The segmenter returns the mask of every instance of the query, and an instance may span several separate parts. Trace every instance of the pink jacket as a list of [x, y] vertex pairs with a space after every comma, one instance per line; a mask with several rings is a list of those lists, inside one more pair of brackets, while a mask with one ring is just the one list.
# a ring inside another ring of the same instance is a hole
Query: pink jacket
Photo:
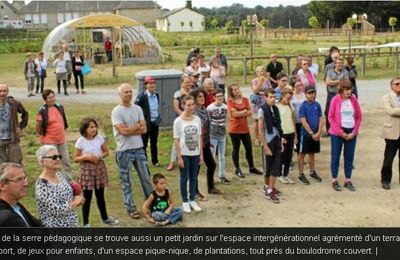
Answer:
[[[330, 124], [329, 133], [333, 135], [340, 136], [341, 136], [343, 132], [342, 127], [341, 112], [341, 108], [343, 100], [340, 94], [337, 94], [332, 100], [330, 106], [328, 118]], [[361, 109], [359, 103], [357, 99], [353, 94], [350, 98], [350, 102], [351, 102], [354, 110], [355, 120], [355, 124], [353, 132], [354, 135], [358, 135], [358, 132], [361, 124], [362, 118]]]

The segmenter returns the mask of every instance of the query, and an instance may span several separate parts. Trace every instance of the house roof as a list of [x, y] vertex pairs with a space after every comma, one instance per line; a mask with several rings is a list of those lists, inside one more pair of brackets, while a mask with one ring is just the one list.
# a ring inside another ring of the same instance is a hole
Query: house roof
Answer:
[[6, 5], [9, 9], [15, 13], [17, 13], [18, 10], [11, 4], [7, 1], [1, 1], [2, 4]]
[[[144, 9], [148, 8], [153, 9], [154, 7], [154, 1], [102, 1], [88, 0], [86, 1], [33, 1], [17, 12], [22, 14], [27, 13], [47, 13], [64, 12], [66, 11], [71, 12], [104, 11], [111, 11], [123, 9]], [[157, 8], [161, 8], [158, 4]]]
[[[180, 8], [174, 9], [170, 11], [168, 11], [162, 14], [159, 18], [165, 18], [172, 15], [185, 9], [188, 9], [187, 7], [184, 7]], [[196, 13], [198, 13], [194, 11], [190, 9], [189, 9], [191, 11]]]

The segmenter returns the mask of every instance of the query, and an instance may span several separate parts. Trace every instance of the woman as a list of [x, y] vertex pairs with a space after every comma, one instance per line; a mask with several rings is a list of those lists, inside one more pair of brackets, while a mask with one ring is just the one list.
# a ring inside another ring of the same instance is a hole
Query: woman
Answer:
[[302, 84], [302, 91], [304, 92], [306, 88], [306, 87], [310, 86], [316, 89], [316, 79], [314, 74], [309, 68], [309, 67], [311, 64], [309, 59], [308, 58], [304, 58], [302, 59], [301, 60], [301, 69], [298, 70], [297, 76], [297, 80], [301, 82]]
[[[210, 140], [210, 131], [209, 133], [210, 125], [210, 118], [207, 112], [205, 105], [206, 92], [201, 89], [193, 91], [189, 94], [194, 97], [195, 103], [195, 108], [194, 113], [201, 119], [202, 127], [202, 142], [203, 158], [207, 168], [207, 186], [209, 194], [223, 194], [222, 190], [216, 188], [214, 184], [214, 176], [216, 165], [214, 158], [212, 154]], [[205, 198], [200, 192], [197, 187], [197, 192], [200, 200], [204, 200]], [[199, 166], [198, 175], [201, 168]]]
[[[47, 61], [44, 57], [44, 54], [41, 50], [38, 54], [38, 56], [35, 60], [36, 67], [37, 72], [36, 81], [36, 93], [43, 93], [44, 87], [44, 83], [45, 79], [47, 76]], [[39, 88], [40, 88], [40, 92], [39, 92]]]
[[276, 102], [279, 102], [281, 98], [282, 93], [284, 89], [284, 88], [289, 86], [289, 80], [288, 75], [283, 72], [281, 72], [277, 74], [277, 87], [273, 90], [275, 90], [275, 94]]
[[215, 92], [214, 81], [210, 78], [205, 78], [203, 82], [203, 88], [206, 93], [205, 107], [207, 107], [215, 101]]
[[[182, 100], [182, 102], [184, 109], [180, 116], [175, 119], [173, 127], [173, 132], [174, 142], [177, 154], [180, 173], [180, 190], [182, 202], [183, 202], [182, 206], [184, 213], [190, 213], [192, 209], [196, 211], [201, 211], [201, 209], [195, 200], [196, 198], [197, 177], [199, 166], [203, 161], [202, 136], [202, 130], [200, 118], [194, 114], [194, 98], [188, 94]], [[187, 187], [189, 181], [189, 198]]]
[[338, 94], [332, 99], [329, 111], [328, 119], [330, 124], [329, 132], [331, 136], [331, 162], [332, 184], [334, 191], [340, 191], [341, 187], [338, 182], [337, 178], [338, 174], [341, 151], [344, 145], [344, 169], [346, 180], [343, 186], [351, 191], [355, 191], [355, 187], [353, 185], [351, 180], [352, 174], [352, 170], [356, 145], [356, 141], [362, 118], [360, 106], [356, 97], [352, 93], [352, 83], [348, 80], [340, 80], [338, 87]]
[[252, 80], [251, 83], [251, 92], [252, 90], [251, 101], [252, 105], [253, 117], [255, 121], [254, 129], [255, 139], [256, 144], [259, 144], [259, 141], [257, 137], [259, 136], [258, 131], [258, 110], [265, 102], [265, 92], [267, 89], [272, 87], [270, 81], [268, 80], [263, 66], [258, 66], [256, 69], [256, 75], [257, 77]]
[[[77, 94], [82, 93], [83, 94], [87, 93], [84, 91], [84, 77], [82, 73], [82, 68], [84, 65], [84, 61], [83, 57], [79, 54], [79, 50], [75, 50], [72, 59], [72, 69], [74, 77], [75, 82], [76, 92]], [[79, 78], [81, 90], [81, 92], [79, 90], [79, 85], [78, 78]]]
[[250, 172], [255, 174], [262, 175], [262, 172], [256, 168], [255, 168], [253, 159], [251, 138], [248, 124], [247, 117], [250, 117], [253, 113], [251, 108], [249, 99], [242, 96], [239, 85], [233, 84], [228, 87], [228, 102], [227, 102], [229, 118], [229, 127], [228, 131], [231, 139], [233, 148], [232, 153], [232, 158], [235, 168], [235, 174], [241, 178], [245, 178], [243, 173], [239, 166], [239, 156], [240, 142], [242, 142], [245, 148], [245, 152]]
[[35, 79], [37, 75], [37, 70], [36, 65], [33, 59], [32, 58], [32, 53], [28, 52], [30, 53], [27, 53], [25, 62], [24, 67], [24, 72], [25, 78], [27, 81], [28, 97], [35, 96], [33, 93], [34, 87]]
[[211, 62], [210, 74], [210, 78], [211, 78], [217, 83], [219, 88], [223, 90], [224, 94], [225, 92], [225, 82], [226, 72], [225, 67], [221, 65], [219, 59], [217, 58], [213, 58]]
[[282, 139], [284, 149], [281, 155], [281, 160], [282, 168], [281, 175], [279, 178], [280, 182], [284, 184], [294, 184], [294, 181], [288, 176], [290, 167], [292, 161], [293, 151], [294, 144], [297, 143], [297, 137], [295, 129], [294, 110], [290, 102], [292, 98], [293, 94], [291, 87], [285, 87], [282, 92], [281, 96], [280, 101], [277, 105], [279, 111], [281, 122], [282, 132], [283, 130]]
[[55, 69], [56, 77], [57, 82], [58, 94], [60, 94], [61, 81], [63, 82], [64, 92], [65, 95], [68, 95], [67, 90], [68, 85], [67, 84], [68, 74], [66, 61], [64, 58], [64, 52], [62, 51], [60, 51], [58, 55], [58, 58], [53, 62], [53, 66], [57, 69]]
[[35, 191], [37, 208], [42, 222], [45, 227], [79, 227], [79, 223], [76, 208], [84, 203], [84, 199], [82, 195], [73, 195], [73, 190], [71, 186], [60, 171], [62, 154], [61, 156], [55, 147], [50, 145], [43, 145], [37, 150], [36, 155], [38, 161], [43, 170], [36, 183], [36, 187]]
[[[301, 120], [299, 115], [300, 107], [305, 100], [306, 102], [306, 97], [304, 93], [301, 89], [302, 88], [302, 84], [301, 82], [296, 80], [293, 86], [294, 90], [294, 92], [292, 96], [291, 105], [293, 106], [294, 110], [295, 122], [296, 136], [299, 137], [302, 126]], [[297, 155], [299, 152], [299, 143], [300, 142], [295, 143]]]

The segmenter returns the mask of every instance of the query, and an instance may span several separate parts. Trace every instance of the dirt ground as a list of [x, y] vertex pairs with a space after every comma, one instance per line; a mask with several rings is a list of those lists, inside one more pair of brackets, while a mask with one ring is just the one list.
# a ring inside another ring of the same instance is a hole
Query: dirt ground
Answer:
[[[200, 203], [204, 210], [199, 213], [193, 213], [185, 216], [185, 226], [198, 227], [395, 227], [399, 227], [400, 204], [398, 199], [400, 195], [397, 166], [394, 167], [394, 179], [391, 190], [382, 190], [380, 183], [380, 169], [383, 159], [384, 141], [380, 136], [383, 119], [383, 110], [381, 106], [381, 97], [389, 91], [389, 79], [379, 79], [381, 80], [359, 81], [359, 93], [363, 116], [363, 120], [357, 142], [355, 161], [355, 169], [353, 173], [353, 182], [357, 190], [356, 192], [345, 191], [337, 192], [332, 189], [330, 178], [330, 138], [323, 138], [321, 144], [321, 153], [316, 156], [316, 169], [323, 180], [320, 184], [310, 180], [312, 185], [306, 186], [296, 180], [295, 184], [282, 184], [277, 181], [277, 188], [283, 192], [281, 204], [275, 204], [265, 199], [262, 190], [263, 180], [261, 176], [250, 175], [246, 174], [246, 179], [239, 179], [228, 169], [227, 175], [233, 182], [241, 184], [234, 187], [217, 185], [225, 189], [226, 193], [222, 196], [212, 195], [208, 196], [209, 201]], [[118, 97], [115, 90], [100, 90], [92, 89], [87, 96], [80, 96], [58, 97], [61, 102], [69, 101], [74, 102], [90, 102], [91, 100], [118, 103]], [[317, 101], [324, 107], [326, 93], [325, 88], [320, 81]], [[11, 94], [22, 100], [27, 99], [24, 89], [14, 89]], [[340, 184], [344, 183], [343, 165], [341, 161], [339, 177]], [[205, 187], [205, 174], [200, 175], [200, 187]], [[289, 173], [295, 180], [298, 172], [296, 163], [295, 169]], [[239, 196], [235, 195], [238, 186], [241, 191]], [[232, 160], [229, 153], [226, 160]], [[397, 158], [393, 164], [398, 165]], [[306, 164], [305, 169], [307, 174], [308, 169]], [[240, 158], [244, 162], [244, 155]], [[258, 158], [261, 154], [255, 154]]]

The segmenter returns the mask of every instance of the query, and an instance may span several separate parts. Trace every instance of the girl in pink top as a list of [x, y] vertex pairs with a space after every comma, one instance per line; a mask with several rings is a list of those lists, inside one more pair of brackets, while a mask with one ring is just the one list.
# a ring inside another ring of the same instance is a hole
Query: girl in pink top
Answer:
[[310, 59], [305, 57], [301, 59], [301, 69], [298, 71], [297, 76], [297, 80], [301, 82], [302, 84], [302, 88], [301, 86], [302, 92], [305, 92], [306, 87], [309, 86], [314, 87], [312, 88], [316, 89], [316, 79], [314, 74], [309, 68], [310, 64], [311, 66]]
[[351, 180], [356, 141], [362, 118], [360, 106], [356, 97], [352, 93], [352, 83], [348, 80], [341, 80], [338, 86], [338, 94], [332, 99], [328, 117], [329, 122], [331, 126], [329, 132], [331, 135], [331, 163], [332, 185], [335, 191], [341, 191], [341, 187], [338, 182], [337, 178], [338, 174], [340, 157], [342, 148], [344, 145], [344, 168], [346, 179], [343, 186], [351, 191], [355, 191], [355, 187], [353, 185]]

